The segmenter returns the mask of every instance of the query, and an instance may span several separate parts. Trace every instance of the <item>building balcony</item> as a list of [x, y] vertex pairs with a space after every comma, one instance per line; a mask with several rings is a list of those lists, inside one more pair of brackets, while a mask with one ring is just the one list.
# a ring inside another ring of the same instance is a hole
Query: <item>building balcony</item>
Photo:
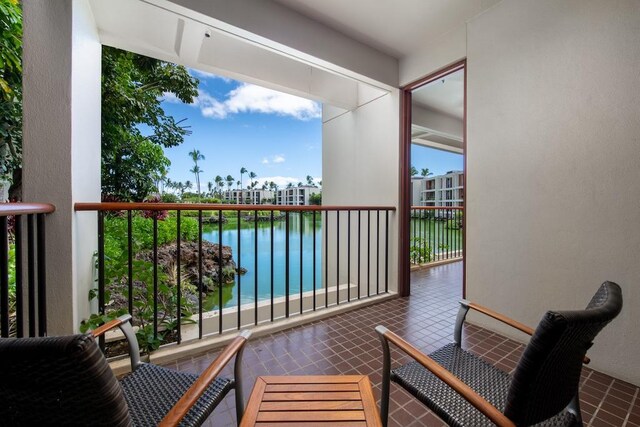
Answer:
[[[378, 338], [374, 331], [375, 326], [382, 324], [406, 338], [424, 352], [430, 352], [452, 341], [454, 323], [461, 295], [462, 263], [458, 262], [412, 273], [412, 296], [404, 298], [397, 298], [371, 306], [354, 310], [306, 325], [292, 328], [252, 340], [248, 344], [243, 358], [246, 398], [258, 375], [341, 375], [364, 374], [370, 376], [374, 389], [374, 396], [379, 402], [382, 364], [382, 353]], [[640, 426], [640, 389], [630, 384], [584, 367], [580, 389], [582, 413], [585, 426]], [[472, 324], [467, 324], [463, 332], [463, 347], [508, 372], [512, 372], [524, 348], [523, 344]], [[444, 422], [400, 388], [392, 385], [389, 426], [446, 426]], [[167, 366], [188, 372], [199, 373], [218, 355], [216, 349], [172, 361]], [[227, 405], [219, 408], [208, 422], [210, 426], [235, 426], [235, 408], [232, 400], [227, 398]], [[394, 366], [409, 361], [394, 353]]]

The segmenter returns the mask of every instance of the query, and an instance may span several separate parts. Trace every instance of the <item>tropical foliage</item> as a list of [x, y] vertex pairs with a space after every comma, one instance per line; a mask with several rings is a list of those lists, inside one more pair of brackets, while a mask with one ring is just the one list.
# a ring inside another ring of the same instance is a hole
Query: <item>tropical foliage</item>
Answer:
[[162, 97], [169, 93], [185, 103], [191, 103], [197, 94], [198, 80], [190, 75], [185, 67], [113, 48], [104, 45], [102, 57], [102, 184], [103, 194], [114, 196], [121, 200], [140, 201], [156, 190], [155, 182], [166, 175], [170, 162], [165, 156], [162, 147], [173, 147], [181, 144], [190, 131], [183, 123], [166, 114], [161, 105]]
[[0, 180], [8, 180], [13, 182], [11, 198], [19, 197], [19, 193], [16, 189], [21, 181], [22, 133], [22, 14], [19, 2], [15, 0], [0, 0]]

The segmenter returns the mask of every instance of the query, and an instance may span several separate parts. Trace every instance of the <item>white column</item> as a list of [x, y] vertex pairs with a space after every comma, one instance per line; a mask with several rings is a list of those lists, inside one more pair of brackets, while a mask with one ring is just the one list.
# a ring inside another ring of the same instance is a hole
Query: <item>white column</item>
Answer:
[[57, 211], [47, 219], [47, 287], [48, 331], [50, 335], [69, 333], [77, 330], [81, 320], [89, 315], [88, 291], [94, 285], [92, 276], [93, 254], [97, 247], [96, 216], [88, 213], [74, 214], [73, 203], [81, 201], [100, 201], [100, 99], [101, 47], [88, 0], [59, 0], [54, 2], [34, 0], [24, 0], [23, 105], [24, 109], [23, 140], [23, 196], [25, 201], [54, 203]]

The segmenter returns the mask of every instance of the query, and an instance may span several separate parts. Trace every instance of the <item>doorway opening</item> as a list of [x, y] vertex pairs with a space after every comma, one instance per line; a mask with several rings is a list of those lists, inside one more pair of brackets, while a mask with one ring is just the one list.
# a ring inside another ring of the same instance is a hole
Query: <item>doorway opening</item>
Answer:
[[406, 296], [411, 293], [411, 270], [428, 268], [444, 263], [461, 262], [463, 272], [460, 287], [456, 290], [463, 298], [465, 293], [464, 257], [465, 253], [465, 212], [464, 207], [466, 175], [465, 151], [466, 147], [466, 95], [465, 60], [410, 84], [402, 88], [402, 145], [401, 158], [402, 212], [400, 257], [401, 261], [400, 294]]

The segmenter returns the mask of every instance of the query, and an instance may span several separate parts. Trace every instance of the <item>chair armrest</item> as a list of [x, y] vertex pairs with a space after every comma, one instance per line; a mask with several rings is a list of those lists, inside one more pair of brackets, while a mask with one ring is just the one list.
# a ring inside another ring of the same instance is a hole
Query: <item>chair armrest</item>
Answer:
[[[218, 356], [198, 378], [166, 415], [159, 425], [160, 427], [177, 426], [184, 417], [198, 400], [204, 393], [209, 385], [213, 382], [233, 356], [240, 355], [243, 348], [251, 333], [249, 330], [243, 330], [240, 334], [229, 343]], [[241, 379], [235, 378], [236, 384]], [[238, 365], [238, 360], [235, 364]], [[235, 392], [238, 393], [238, 388]]]
[[132, 318], [131, 314], [125, 314], [106, 323], [91, 331], [91, 334], [96, 338], [103, 335], [108, 331], [116, 327], [119, 327], [127, 340], [128, 344], [131, 367], [132, 372], [136, 370], [141, 364], [139, 347], [137, 339], [131, 323]]
[[530, 336], [534, 334], [534, 329], [502, 314], [476, 303], [470, 302], [466, 302], [469, 308], [484, 314], [512, 327], [519, 330], [524, 333]]
[[440, 379], [486, 416], [499, 427], [515, 427], [514, 423], [494, 406], [459, 379], [452, 374], [430, 357], [424, 354], [394, 333], [381, 325], [375, 328], [379, 335], [387, 341], [392, 343], [427, 369]]
[[125, 314], [102, 325], [96, 328], [90, 332], [95, 339], [103, 335], [108, 331], [116, 327], [118, 327], [124, 323], [128, 322], [132, 319], [130, 314]]
[[[461, 305], [465, 305], [469, 308], [479, 312], [495, 319], [524, 333], [530, 336], [535, 332], [533, 328], [523, 324], [500, 313], [478, 304], [471, 302], [464, 301], [460, 301]], [[583, 364], [590, 364], [590, 359], [585, 356], [583, 360]]]

